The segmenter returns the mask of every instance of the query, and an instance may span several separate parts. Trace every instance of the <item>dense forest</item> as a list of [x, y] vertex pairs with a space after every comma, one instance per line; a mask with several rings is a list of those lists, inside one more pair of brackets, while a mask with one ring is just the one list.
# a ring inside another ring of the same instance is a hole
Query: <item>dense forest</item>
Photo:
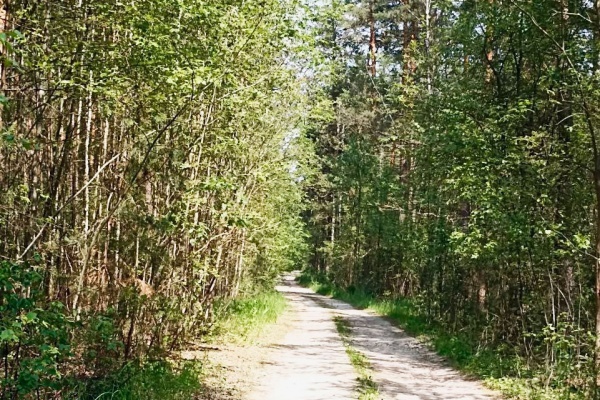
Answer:
[[313, 116], [306, 130], [319, 157], [322, 177], [310, 190], [311, 266], [344, 289], [366, 291], [376, 296], [413, 299], [423, 313], [443, 329], [472, 339], [481, 348], [494, 348], [498, 366], [502, 369], [502, 359], [518, 357], [524, 369], [541, 371], [542, 386], [559, 387], [566, 398], [576, 391], [591, 399], [600, 365], [600, 269], [600, 149], [598, 142], [600, 94], [600, 3], [564, 0], [542, 1], [372, 1], [332, 1], [321, 19], [319, 46], [332, 71], [320, 97], [321, 113]]
[[0, 398], [88, 398], [87, 384], [117, 372], [125, 362], [162, 359], [211, 331], [214, 303], [271, 287], [280, 272], [300, 267], [341, 289], [384, 299], [406, 299], [444, 332], [458, 333], [481, 349], [494, 349], [500, 370], [507, 359], [543, 387], [556, 389], [559, 396], [596, 396], [600, 359], [600, 136], [600, 3], [588, 1], [449, 0], [126, 0], [0, 0]]
[[210, 327], [214, 300], [236, 295], [252, 286], [269, 285], [280, 270], [296, 263], [305, 247], [301, 216], [303, 194], [294, 174], [301, 174], [303, 139], [289, 134], [297, 125], [303, 98], [288, 62], [292, 62], [293, 5], [285, 1], [89, 0], [2, 1], [2, 43], [0, 150], [0, 398], [84, 398], [80, 385], [69, 384], [110, 374], [128, 360], [161, 357], [205, 333]]

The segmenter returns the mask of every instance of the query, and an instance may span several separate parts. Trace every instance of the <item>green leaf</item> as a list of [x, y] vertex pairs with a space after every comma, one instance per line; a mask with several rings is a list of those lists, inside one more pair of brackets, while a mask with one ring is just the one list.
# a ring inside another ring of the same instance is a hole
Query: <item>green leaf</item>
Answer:
[[28, 312], [25, 317], [28, 322], [32, 322], [36, 320], [37, 318], [37, 313], [33, 312]]
[[2, 135], [3, 140], [8, 143], [13, 143], [15, 139], [15, 138], [14, 134], [10, 133], [6, 133]]
[[14, 331], [10, 329], [6, 329], [0, 333], [0, 342], [17, 342], [18, 338]]
[[24, 149], [28, 150], [32, 150], [33, 148], [32, 142], [30, 140], [24, 139], [21, 142], [22, 145]]

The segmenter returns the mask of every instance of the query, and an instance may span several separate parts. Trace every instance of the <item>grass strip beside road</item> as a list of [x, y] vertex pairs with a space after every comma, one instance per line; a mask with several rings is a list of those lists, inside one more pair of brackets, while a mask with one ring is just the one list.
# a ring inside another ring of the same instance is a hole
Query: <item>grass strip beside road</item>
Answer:
[[366, 356], [353, 347], [350, 340], [351, 329], [347, 321], [340, 316], [335, 316], [334, 320], [337, 330], [344, 344], [348, 356], [351, 362], [358, 374], [359, 392], [359, 400], [377, 400], [379, 397], [379, 392], [377, 386], [371, 377], [372, 369], [369, 361]]
[[271, 324], [275, 323], [287, 308], [287, 302], [284, 296], [280, 293], [273, 290], [262, 292], [250, 296], [244, 297], [226, 302], [219, 302], [215, 308], [216, 320], [209, 338], [209, 342], [225, 342], [241, 344], [248, 343], [253, 343], [259, 339], [264, 329]]

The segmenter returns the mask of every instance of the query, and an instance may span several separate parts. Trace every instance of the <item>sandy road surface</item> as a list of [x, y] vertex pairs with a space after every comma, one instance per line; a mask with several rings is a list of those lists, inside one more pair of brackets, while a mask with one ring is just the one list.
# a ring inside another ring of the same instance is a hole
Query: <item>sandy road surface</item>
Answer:
[[290, 300], [294, 317], [290, 329], [285, 337], [272, 346], [263, 369], [258, 373], [256, 387], [246, 396], [246, 400], [301, 400], [358, 399], [356, 380], [357, 376], [349, 362], [342, 343], [331, 319], [338, 314], [351, 325], [351, 344], [370, 360], [373, 370], [373, 377], [383, 400], [489, 400], [500, 398], [477, 382], [468, 380], [448, 366], [436, 355], [384, 319], [368, 311], [355, 309], [346, 303], [315, 294], [310, 290], [299, 287], [290, 277], [286, 277], [283, 284], [277, 288]]
[[283, 339], [276, 344], [272, 345], [269, 360], [260, 374], [257, 385], [246, 400], [307, 400], [356, 399], [356, 374], [345, 352], [344, 346], [333, 322], [334, 310], [324, 307], [312, 299], [313, 293], [296, 285], [289, 277], [278, 289], [284, 293], [291, 306], [293, 315], [291, 328]]
[[443, 359], [428, 349], [424, 345], [384, 319], [369, 311], [356, 309], [344, 302], [322, 297], [319, 302], [336, 310], [351, 326], [351, 345], [365, 355], [369, 360], [373, 369], [373, 379], [378, 386], [382, 399], [407, 400], [483, 400], [500, 399], [499, 395], [487, 389], [479, 382], [468, 379], [447, 365]]

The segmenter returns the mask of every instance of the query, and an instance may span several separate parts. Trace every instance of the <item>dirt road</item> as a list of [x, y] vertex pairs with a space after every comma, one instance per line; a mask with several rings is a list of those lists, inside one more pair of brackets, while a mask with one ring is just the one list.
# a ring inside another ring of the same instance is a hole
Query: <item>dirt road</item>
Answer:
[[291, 304], [293, 317], [287, 335], [271, 346], [263, 367], [256, 375], [256, 385], [245, 398], [249, 400], [301, 400], [358, 399], [357, 374], [353, 369], [333, 322], [335, 316], [341, 316], [351, 327], [350, 340], [351, 346], [365, 355], [369, 360], [372, 367], [372, 379], [378, 387], [379, 397], [386, 400], [487, 400], [500, 398], [495, 394], [483, 387], [480, 383], [468, 380], [449, 367], [436, 355], [384, 319], [366, 310], [357, 310], [345, 303], [315, 294], [309, 290], [298, 286], [290, 277], [286, 277], [283, 284], [277, 288], [287, 297]]
[[279, 343], [271, 346], [272, 351], [258, 381], [258, 385], [246, 400], [314, 400], [337, 399], [355, 399], [356, 374], [349, 360], [332, 318], [333, 314], [332, 310], [321, 306], [306, 289], [298, 287], [293, 280], [288, 280], [286, 285], [279, 286], [278, 290], [283, 291], [292, 308], [292, 325], [287, 334]]

